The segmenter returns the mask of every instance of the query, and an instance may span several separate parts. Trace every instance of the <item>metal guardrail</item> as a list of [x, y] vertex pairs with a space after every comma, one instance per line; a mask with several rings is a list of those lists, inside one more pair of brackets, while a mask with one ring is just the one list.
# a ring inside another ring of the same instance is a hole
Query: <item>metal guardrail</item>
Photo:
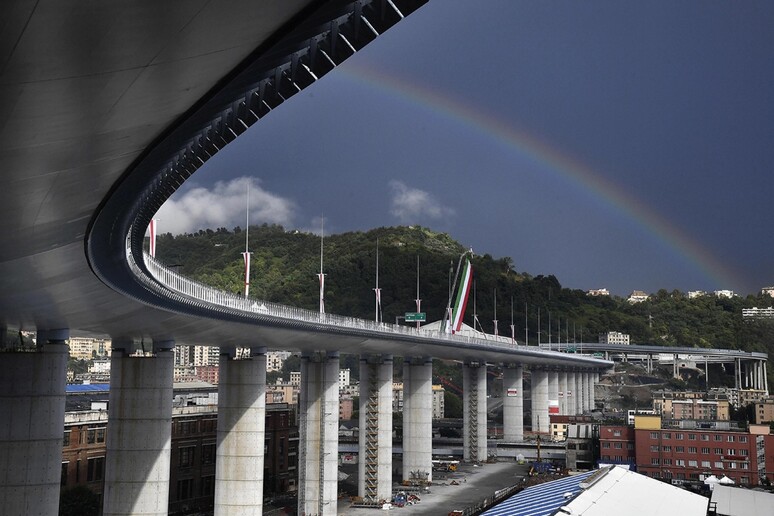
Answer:
[[298, 321], [342, 330], [351, 330], [359, 334], [366, 332], [383, 337], [400, 336], [418, 340], [435, 340], [476, 345], [507, 350], [527, 350], [531, 353], [555, 356], [555, 352], [517, 344], [511, 345], [491, 340], [430, 330], [418, 330], [413, 327], [370, 321], [358, 318], [318, 312], [261, 300], [249, 299], [208, 286], [188, 278], [165, 266], [145, 252], [143, 252], [144, 265], [151, 277], [146, 274], [134, 261], [132, 253], [127, 250], [127, 261], [135, 275], [146, 287], [153, 291], [158, 291], [160, 286], [165, 290], [164, 295], [173, 299], [217, 312], [236, 311], [248, 316], [252, 315], [272, 318], [290, 323]]

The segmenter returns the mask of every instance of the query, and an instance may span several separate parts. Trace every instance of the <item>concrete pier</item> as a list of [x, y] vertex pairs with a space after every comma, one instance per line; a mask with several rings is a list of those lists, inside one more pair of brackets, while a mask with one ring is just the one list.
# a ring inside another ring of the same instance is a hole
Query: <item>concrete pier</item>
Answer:
[[39, 331], [37, 338], [38, 351], [20, 352], [9, 351], [0, 353], [0, 461], [2, 468], [0, 475], [0, 513], [11, 516], [44, 515], [57, 514], [59, 510], [59, 500], [62, 465], [62, 440], [64, 423], [66, 374], [68, 354], [68, 348], [64, 341], [69, 337], [67, 329], [48, 332]]
[[531, 371], [531, 389], [532, 411], [532, 431], [539, 433], [548, 433], [550, 428], [548, 414], [548, 372], [534, 367]]
[[391, 355], [385, 356], [363, 356], [360, 361], [359, 442], [358, 494], [367, 502], [376, 502], [380, 500], [390, 500], [392, 492], [392, 400], [393, 360]]
[[524, 440], [524, 423], [523, 404], [524, 400], [523, 389], [523, 366], [516, 364], [507, 364], [503, 370], [503, 391], [502, 395], [503, 403], [503, 438], [505, 442], [519, 442]]
[[173, 390], [173, 341], [153, 342], [153, 356], [130, 356], [134, 350], [131, 342], [114, 341], [111, 356], [111, 372], [104, 495], [103, 515], [166, 515], [168, 511]]
[[404, 481], [411, 481], [416, 475], [423, 476], [428, 481], [432, 481], [432, 417], [433, 413], [432, 362], [430, 358], [406, 359], [403, 368], [403, 464], [402, 477]]
[[573, 371], [567, 371], [567, 386], [565, 392], [567, 410], [566, 414], [571, 415], [577, 415], [577, 401], [576, 378], [576, 373]]
[[558, 413], [559, 407], [559, 396], [558, 398], [559, 386], [558, 371], [553, 370], [548, 372], [548, 379], [549, 421], [550, 421], [550, 413]]
[[487, 458], [487, 397], [486, 374], [486, 364], [480, 363], [463, 364], [463, 459], [467, 462], [484, 462]]
[[559, 371], [559, 408], [560, 414], [564, 415], [568, 414], [567, 383], [568, 374], [566, 371]]
[[337, 353], [304, 354], [301, 358], [301, 387], [299, 395], [299, 479], [298, 514], [306, 516], [322, 516], [335, 515], [337, 511], [338, 465], [338, 438], [339, 392], [338, 386], [339, 358]]
[[250, 358], [236, 360], [235, 349], [222, 348], [219, 363], [217, 446], [214, 510], [216, 516], [245, 515], [262, 515], [263, 506], [264, 464], [266, 400], [266, 359], [265, 350], [258, 348], [251, 349]]

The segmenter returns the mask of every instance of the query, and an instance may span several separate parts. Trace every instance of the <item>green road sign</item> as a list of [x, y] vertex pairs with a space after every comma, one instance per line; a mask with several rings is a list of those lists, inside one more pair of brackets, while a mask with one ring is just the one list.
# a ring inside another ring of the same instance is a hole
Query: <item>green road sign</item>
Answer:
[[405, 312], [405, 322], [426, 322], [426, 313], [422, 312]]

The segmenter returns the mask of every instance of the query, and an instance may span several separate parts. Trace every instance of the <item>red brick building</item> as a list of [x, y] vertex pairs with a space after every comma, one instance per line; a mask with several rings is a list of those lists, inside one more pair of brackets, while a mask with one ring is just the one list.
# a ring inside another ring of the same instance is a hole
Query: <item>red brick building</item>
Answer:
[[635, 449], [637, 470], [641, 473], [658, 479], [681, 481], [699, 481], [711, 474], [721, 477], [725, 475], [739, 485], [758, 485], [763, 478], [774, 481], [774, 435], [758, 435], [748, 432], [713, 430], [671, 429], [635, 429]]
[[624, 464], [629, 465], [631, 469], [636, 469], [635, 438], [634, 426], [620, 425], [602, 425], [600, 428], [599, 441], [600, 439], [600, 463], [609, 464]]

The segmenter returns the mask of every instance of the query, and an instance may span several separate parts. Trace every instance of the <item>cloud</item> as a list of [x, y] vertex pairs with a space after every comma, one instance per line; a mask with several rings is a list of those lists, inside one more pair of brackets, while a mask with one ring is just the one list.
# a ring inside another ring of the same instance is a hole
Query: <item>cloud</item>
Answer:
[[237, 226], [244, 227], [246, 222], [246, 208], [248, 185], [250, 200], [250, 224], [275, 223], [288, 227], [292, 226], [297, 208], [295, 202], [262, 189], [259, 179], [248, 177], [241, 177], [226, 182], [218, 181], [211, 189], [196, 187], [169, 199], [161, 208], [155, 217], [159, 219], [158, 232], [178, 234], [209, 228], [214, 229], [221, 227], [231, 229]]
[[403, 223], [418, 223], [422, 218], [439, 219], [454, 215], [455, 211], [451, 208], [444, 206], [429, 193], [423, 190], [406, 186], [403, 182], [396, 180], [392, 180], [389, 184], [392, 191], [392, 195], [390, 213], [397, 218]]

